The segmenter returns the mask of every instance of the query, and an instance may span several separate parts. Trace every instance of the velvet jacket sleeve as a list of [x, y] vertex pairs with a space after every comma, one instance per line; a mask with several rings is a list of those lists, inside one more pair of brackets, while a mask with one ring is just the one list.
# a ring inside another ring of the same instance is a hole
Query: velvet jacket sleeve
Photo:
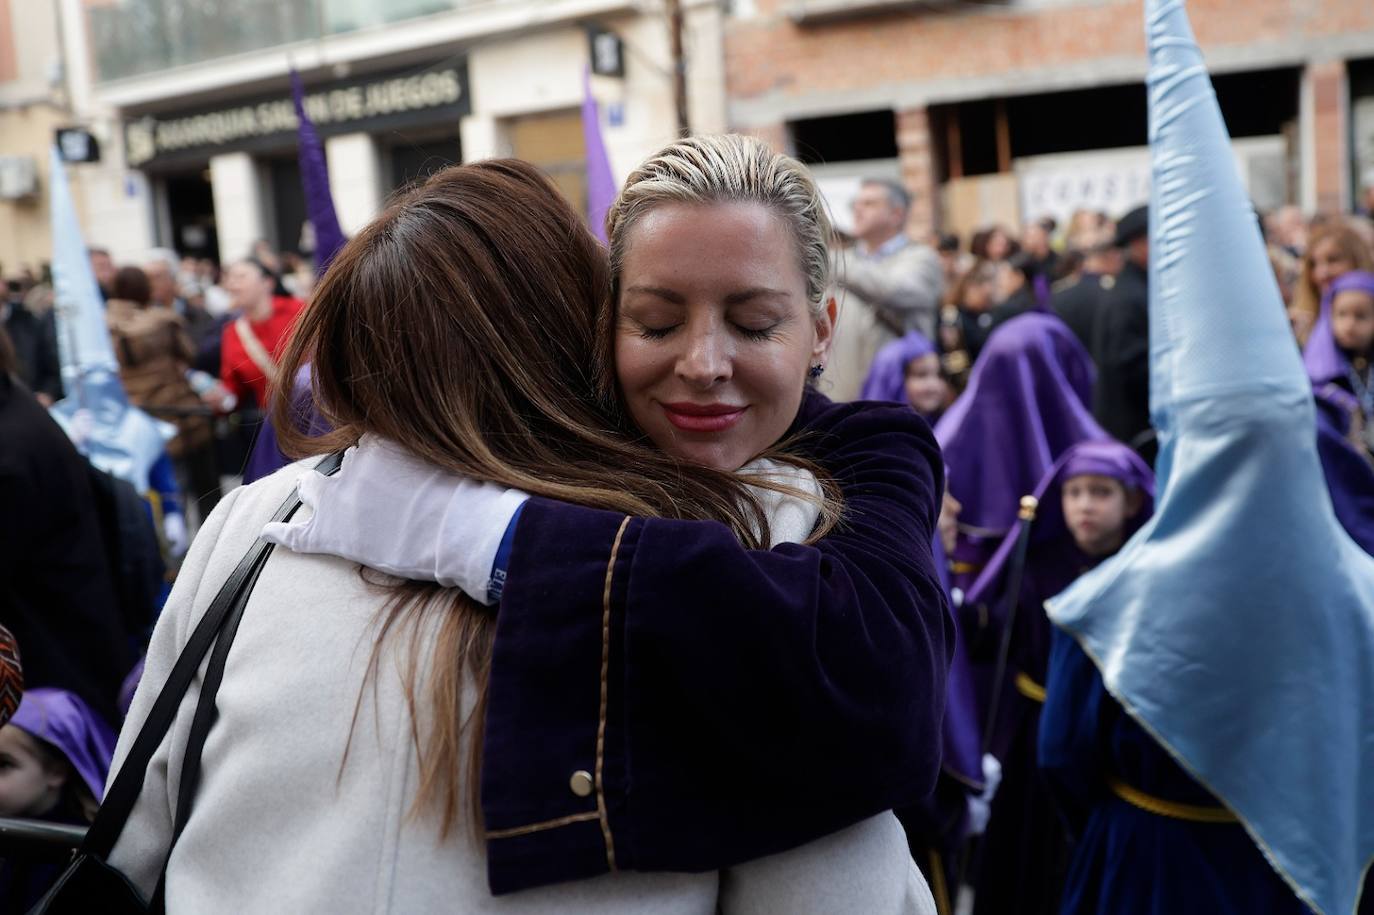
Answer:
[[811, 547], [788, 543], [770, 551], [747, 551], [722, 524], [635, 518], [532, 498], [518, 523], [498, 620], [486, 711], [482, 790], [491, 889], [497, 894], [616, 870], [708, 870], [794, 847], [881, 811], [917, 801], [932, 791], [940, 765], [940, 728], [954, 627], [932, 563], [931, 544], [943, 484], [941, 455], [927, 425], [909, 409], [871, 404], [836, 405], [811, 394], [797, 419], [803, 450], [833, 473], [847, 500], [842, 527]]

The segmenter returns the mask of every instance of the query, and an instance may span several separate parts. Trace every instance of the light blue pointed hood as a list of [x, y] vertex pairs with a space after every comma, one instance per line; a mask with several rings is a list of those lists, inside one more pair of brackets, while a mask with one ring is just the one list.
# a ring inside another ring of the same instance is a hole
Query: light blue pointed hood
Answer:
[[[140, 494], [148, 490], [148, 471], [163, 453], [165, 444], [175, 433], [175, 428], [129, 405], [120, 377], [102, 301], [89, 261], [66, 178], [65, 167], [55, 146], [50, 157], [50, 208], [53, 237], [53, 274], [56, 322], [65, 397], [49, 411], [95, 466], [131, 483]], [[75, 420], [80, 410], [90, 411], [90, 425]]]
[[1048, 604], [1049, 618], [1076, 637], [1099, 667], [1109, 691], [1182, 765], [1229, 807], [1295, 893], [1325, 915], [1352, 913], [1374, 848], [1374, 560], [1351, 541], [1336, 521], [1315, 446], [1313, 399], [1247, 196], [1236, 171], [1226, 130], [1182, 0], [1146, 0], [1152, 164], [1150, 285], [1151, 415], [1160, 440], [1157, 513], [1119, 553]]

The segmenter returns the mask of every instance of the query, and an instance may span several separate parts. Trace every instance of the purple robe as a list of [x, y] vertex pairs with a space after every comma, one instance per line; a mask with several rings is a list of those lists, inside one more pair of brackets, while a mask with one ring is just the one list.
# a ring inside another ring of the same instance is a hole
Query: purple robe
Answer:
[[1034, 313], [1016, 317], [996, 329], [980, 354], [964, 394], [944, 413], [935, 430], [949, 468], [949, 492], [961, 505], [959, 541], [953, 554], [955, 588], [966, 591], [1015, 520], [1021, 496], [1030, 494], [1067, 448], [1082, 441], [1109, 438], [1089, 410], [1095, 373], [1090, 358], [1072, 332], [1056, 317]]
[[88, 705], [74, 694], [65, 690], [46, 688], [34, 688], [25, 693], [10, 723], [61, 752], [97, 800], [102, 797], [116, 743], [116, 735]]
[[[1031, 527], [1029, 549], [1018, 596], [1007, 595], [1016, 545], [1024, 522], [1016, 522], [966, 598], [964, 620], [967, 625], [975, 609], [980, 626], [971, 639], [977, 652], [980, 721], [985, 720], [991, 705], [994, 669], [1003, 628], [1013, 625], [1008, 663], [997, 700], [997, 722], [990, 730], [988, 750], [1003, 763], [1003, 777], [983, 844], [975, 894], [975, 913], [1010, 911], [1044, 913], [1055, 912], [1070, 858], [1067, 840], [1053, 802], [1036, 768], [1040, 713], [1047, 679], [1052, 629], [1042, 605], [1100, 560], [1080, 551], [1063, 520], [1062, 491], [1065, 481], [1088, 473], [1112, 478], [1145, 495], [1141, 509], [1125, 524], [1124, 542], [1153, 514], [1154, 475], [1134, 451], [1111, 440], [1083, 442], [1068, 449], [1035, 490], [1040, 509]], [[1014, 623], [1010, 617], [1011, 599], [1018, 601]]]
[[[243, 472], [243, 483], [246, 485], [271, 474], [293, 461], [280, 450], [274, 427], [269, 416], [264, 418], [260, 426], [252, 449]], [[329, 426], [314, 405], [309, 367], [304, 365], [298, 372], [293, 382], [292, 399], [300, 427], [312, 435], [319, 435], [329, 430]]]

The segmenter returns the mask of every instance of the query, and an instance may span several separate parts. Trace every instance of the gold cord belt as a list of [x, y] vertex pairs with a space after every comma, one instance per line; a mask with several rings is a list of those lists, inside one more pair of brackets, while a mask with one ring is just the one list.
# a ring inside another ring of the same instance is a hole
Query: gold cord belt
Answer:
[[1016, 689], [1026, 698], [1042, 705], [1046, 699], [1046, 687], [1036, 682], [1023, 672], [1018, 671], [1014, 681]]
[[1236, 824], [1240, 820], [1228, 809], [1221, 806], [1207, 806], [1178, 803], [1158, 798], [1139, 790], [1112, 776], [1108, 776], [1106, 782], [1115, 795], [1133, 806], [1155, 815], [1196, 823], [1221, 824]]

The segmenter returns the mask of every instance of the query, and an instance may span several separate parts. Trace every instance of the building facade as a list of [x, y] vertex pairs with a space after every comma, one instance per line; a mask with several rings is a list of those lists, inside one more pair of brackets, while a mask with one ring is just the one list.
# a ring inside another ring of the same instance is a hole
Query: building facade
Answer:
[[[980, 223], [1062, 215], [1081, 205], [1118, 213], [1145, 199], [1148, 189], [1142, 0], [736, 0], [724, 28], [730, 125], [764, 137], [814, 164], [843, 223], [844, 193], [866, 174], [900, 178], [916, 197], [911, 227], [920, 233], [938, 227], [965, 231]], [[1191, 0], [1188, 7], [1252, 194], [1260, 207], [1296, 202], [1309, 212], [1350, 210], [1359, 176], [1374, 165], [1374, 5], [1365, 0]]]
[[[225, 261], [243, 257], [258, 239], [286, 252], [310, 250], [295, 142], [296, 120], [289, 92], [289, 71], [299, 71], [305, 88], [306, 108], [323, 139], [335, 203], [345, 233], [354, 232], [374, 216], [394, 191], [447, 164], [506, 154], [525, 158], [543, 167], [576, 206], [586, 204], [584, 148], [580, 116], [584, 70], [594, 69], [590, 86], [602, 109], [603, 133], [616, 177], [678, 134], [669, 7], [628, 0], [361, 0], [225, 0], [212, 4], [187, 0], [62, 0], [80, 3], [81, 24], [90, 41], [90, 119], [105, 126], [113, 152], [138, 188], [146, 190], [144, 226], [133, 232], [126, 217], [88, 213], [91, 240], [119, 250], [157, 245]], [[696, 127], [718, 131], [725, 128], [720, 6], [708, 0], [684, 3], [684, 45], [694, 53], [688, 105]]]

